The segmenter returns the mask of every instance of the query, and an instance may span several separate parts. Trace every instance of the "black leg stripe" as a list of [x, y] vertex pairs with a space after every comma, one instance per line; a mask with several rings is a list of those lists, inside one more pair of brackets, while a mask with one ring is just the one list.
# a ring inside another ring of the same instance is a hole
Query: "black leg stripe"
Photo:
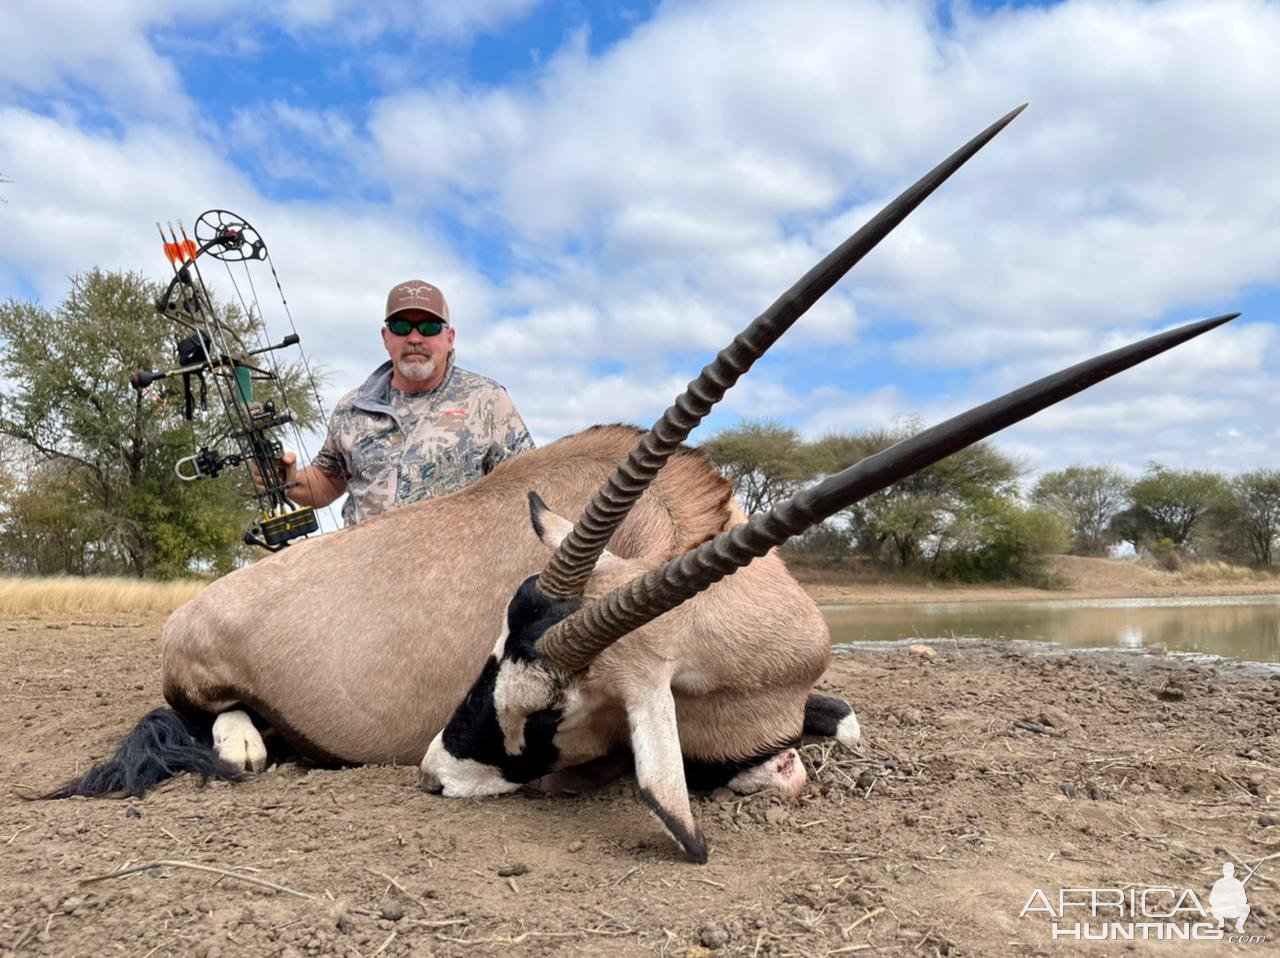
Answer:
[[708, 859], [708, 848], [702, 833], [697, 827], [691, 832], [680, 822], [673, 818], [648, 789], [641, 788], [641, 796], [646, 805], [689, 856], [699, 864], [705, 864]]

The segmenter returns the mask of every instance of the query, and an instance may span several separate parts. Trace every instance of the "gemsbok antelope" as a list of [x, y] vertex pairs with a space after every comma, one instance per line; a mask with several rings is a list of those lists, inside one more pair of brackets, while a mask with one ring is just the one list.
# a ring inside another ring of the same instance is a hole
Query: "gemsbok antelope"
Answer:
[[109, 760], [45, 797], [142, 792], [182, 770], [225, 779], [264, 767], [263, 723], [309, 759], [349, 763], [419, 764], [423, 786], [450, 796], [496, 795], [629, 747], [644, 801], [689, 857], [705, 862], [708, 849], [689, 808], [688, 783], [799, 792], [806, 775], [793, 746], [803, 733], [833, 736], [852, 747], [860, 733], [849, 705], [811, 692], [830, 660], [829, 636], [821, 614], [785, 568], [774, 547], [856, 501], [1089, 386], [1234, 318], [1234, 314], [1183, 326], [1077, 364], [935, 426], [829, 478], [749, 522], [732, 500], [730, 487], [704, 455], [681, 444], [725, 393], [806, 310], [927, 197], [1022, 111], [1020, 107], [994, 123], [885, 207], [736, 336], [647, 433], [625, 426], [598, 426], [510, 460], [468, 488], [290, 548], [220, 579], [170, 617], [161, 639], [165, 708], [146, 715]]

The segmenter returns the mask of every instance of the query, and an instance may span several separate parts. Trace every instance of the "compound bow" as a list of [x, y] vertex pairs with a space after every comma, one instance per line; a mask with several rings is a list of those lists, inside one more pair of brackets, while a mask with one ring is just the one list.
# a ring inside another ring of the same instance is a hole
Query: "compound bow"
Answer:
[[[186, 483], [217, 476], [226, 468], [244, 465], [253, 480], [252, 464], [261, 480], [254, 486], [259, 509], [257, 518], [244, 533], [244, 542], [275, 552], [293, 540], [317, 532], [319, 525], [313, 507], [292, 504], [286, 496], [288, 488], [279, 461], [284, 444], [271, 434], [292, 423], [299, 449], [304, 448], [296, 423], [288, 409], [282, 376], [273, 352], [300, 344], [295, 328], [278, 343], [248, 350], [237, 333], [217, 318], [198, 263], [204, 255], [228, 264], [244, 262], [254, 303], [257, 307], [256, 290], [247, 266], [250, 261], [266, 262], [270, 267], [292, 329], [293, 321], [262, 237], [244, 218], [222, 209], [203, 212], [195, 223], [193, 241], [179, 221], [176, 232], [171, 224], [168, 235], [157, 225], [174, 277], [156, 304], [156, 310], [187, 334], [175, 336], [177, 367], [167, 370], [134, 372], [129, 383], [140, 392], [159, 380], [182, 377], [185, 420], [194, 420], [197, 405], [206, 411], [210, 379], [230, 425], [209, 444], [175, 463], [175, 475]], [[254, 383], [273, 383], [279, 398], [259, 399], [255, 397]], [[303, 362], [318, 407], [323, 412], [315, 382], [304, 356]], [[251, 322], [256, 312], [246, 304], [233, 275], [231, 280]], [[230, 439], [236, 450], [224, 454], [217, 446]]]

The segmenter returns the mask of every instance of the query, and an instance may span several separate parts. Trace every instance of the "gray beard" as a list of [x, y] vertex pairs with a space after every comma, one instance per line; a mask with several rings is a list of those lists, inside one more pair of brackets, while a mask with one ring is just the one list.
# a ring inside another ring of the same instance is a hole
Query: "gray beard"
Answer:
[[436, 364], [433, 357], [418, 358], [414, 357], [408, 360], [402, 360], [399, 364], [399, 371], [406, 378], [412, 381], [423, 381], [429, 379], [436, 370]]

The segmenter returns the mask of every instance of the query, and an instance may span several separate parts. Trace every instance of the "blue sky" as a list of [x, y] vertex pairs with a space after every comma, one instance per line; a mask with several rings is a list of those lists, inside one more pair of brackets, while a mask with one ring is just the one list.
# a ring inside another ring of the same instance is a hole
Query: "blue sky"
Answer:
[[897, 192], [996, 117], [1026, 100], [1027, 111], [835, 288], [734, 391], [696, 438], [747, 417], [780, 419], [810, 435], [882, 427], [909, 416], [932, 422], [1077, 360], [1188, 319], [1242, 308], [1243, 320], [1002, 435], [998, 442], [1037, 472], [1084, 460], [1139, 470], [1150, 460], [1236, 471], [1274, 465], [1280, 434], [1276, 311], [1280, 281], [1280, 124], [1274, 123], [1280, 7], [1260, 0], [1022, 4], [799, 0], [792, 2], [561, 3], [512, 0], [221, 4], [216, 10], [181, 10], [157, 1], [18, 3], [0, 10], [0, 34], [11, 39], [0, 72], [0, 172], [5, 173], [0, 294], [57, 305], [69, 274], [96, 265], [164, 276], [153, 224], [224, 206], [245, 215], [267, 238], [310, 358], [330, 372], [330, 404], [380, 362], [379, 307], [389, 285], [414, 276], [438, 283], [455, 310], [459, 362], [504, 382], [541, 443], [597, 421], [652, 422], [688, 379], [754, 315]]

